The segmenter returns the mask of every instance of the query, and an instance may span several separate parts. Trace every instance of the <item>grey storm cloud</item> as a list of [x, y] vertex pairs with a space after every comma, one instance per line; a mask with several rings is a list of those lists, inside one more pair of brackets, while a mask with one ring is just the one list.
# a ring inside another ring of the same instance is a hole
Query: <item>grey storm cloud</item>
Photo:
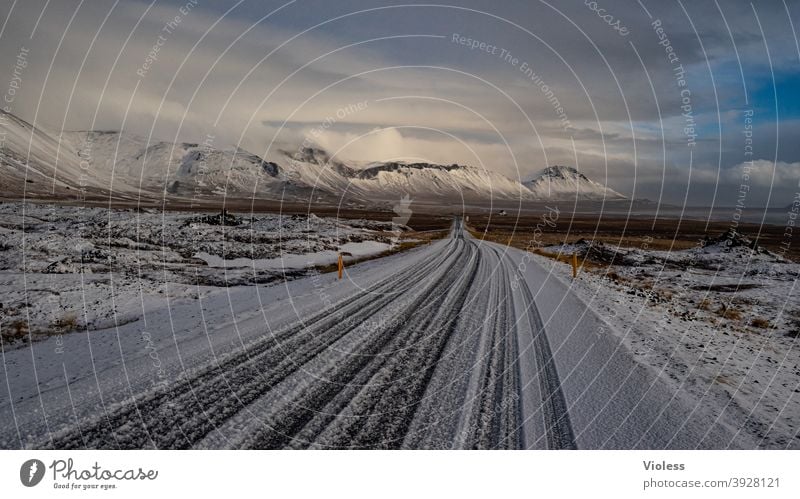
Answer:
[[[580, 169], [631, 195], [682, 201], [691, 182], [690, 202], [702, 205], [717, 190], [719, 203], [733, 204], [743, 162], [742, 128], [745, 109], [756, 108], [755, 147], [759, 175], [750, 200], [788, 204], [798, 184], [765, 185], [763, 178], [787, 179], [800, 160], [796, 142], [797, 116], [769, 113], [754, 92], [772, 84], [772, 75], [798, 74], [800, 55], [792, 30], [800, 15], [799, 2], [675, 1], [459, 1], [437, 7], [419, 2], [298, 0], [293, 2], [119, 1], [6, 2], [0, 9], [0, 68], [9, 82], [21, 48], [29, 54], [9, 111], [48, 129], [118, 129], [170, 140], [198, 140], [210, 133], [217, 143], [235, 144], [268, 156], [277, 145], [301, 141], [327, 121], [316, 142], [354, 160], [426, 158], [432, 161], [478, 163], [513, 177], [525, 177], [549, 164], [577, 163]], [[688, 89], [695, 146], [687, 147], [684, 89]], [[676, 65], [684, 70], [685, 88], [678, 85]], [[355, 112], [346, 111], [361, 102], [367, 103]], [[764, 176], [770, 164], [777, 175]]]

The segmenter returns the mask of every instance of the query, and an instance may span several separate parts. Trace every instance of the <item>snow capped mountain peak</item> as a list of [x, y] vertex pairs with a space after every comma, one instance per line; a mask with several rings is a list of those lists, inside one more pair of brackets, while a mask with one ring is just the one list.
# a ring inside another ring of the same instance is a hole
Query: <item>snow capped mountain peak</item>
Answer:
[[530, 192], [520, 183], [495, 172], [466, 165], [452, 164], [446, 165], [421, 162], [409, 163], [393, 161], [374, 164], [369, 167], [355, 172], [352, 184], [363, 191], [371, 193], [374, 199], [394, 199], [402, 195], [408, 195], [415, 199], [450, 200], [530, 199]]
[[555, 165], [543, 169], [539, 176], [542, 177], [548, 177], [556, 179], [566, 179], [564, 180], [575, 179], [584, 180], [588, 181], [589, 179], [575, 168], [570, 166], [563, 166]]
[[546, 168], [529, 180], [522, 183], [538, 198], [561, 199], [565, 200], [572, 199], [606, 200], [625, 199], [623, 195], [600, 183], [590, 179], [573, 167], [567, 166], [554, 165]]

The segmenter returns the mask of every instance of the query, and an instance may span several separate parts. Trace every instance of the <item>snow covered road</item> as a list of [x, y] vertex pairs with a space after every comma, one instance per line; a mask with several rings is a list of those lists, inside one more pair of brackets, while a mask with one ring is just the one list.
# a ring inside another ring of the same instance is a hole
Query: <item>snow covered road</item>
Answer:
[[521, 251], [476, 240], [456, 221], [450, 237], [411, 251], [352, 267], [341, 282], [326, 274], [268, 287], [231, 288], [148, 312], [142, 319], [103, 331], [66, 335], [3, 352], [0, 376], [0, 447], [99, 448], [595, 448], [719, 448], [755, 446], [749, 437], [685, 394], [672, 392], [655, 371], [638, 363], [607, 324], [570, 291], [569, 286]]

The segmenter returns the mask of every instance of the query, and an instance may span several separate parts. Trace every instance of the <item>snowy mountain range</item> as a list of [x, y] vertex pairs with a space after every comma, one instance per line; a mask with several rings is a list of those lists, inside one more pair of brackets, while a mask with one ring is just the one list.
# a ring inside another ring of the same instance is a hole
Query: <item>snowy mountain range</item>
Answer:
[[84, 193], [131, 199], [161, 197], [191, 199], [235, 198], [304, 201], [337, 202], [343, 198], [363, 203], [385, 202], [407, 195], [416, 200], [435, 202], [478, 202], [494, 200], [521, 200], [528, 201], [625, 199], [622, 195], [582, 174], [572, 167], [550, 166], [528, 181], [520, 182], [491, 171], [466, 165], [392, 162], [377, 162], [361, 167], [331, 157], [322, 149], [310, 147], [276, 149], [268, 160], [240, 148], [217, 149], [211, 144], [159, 141], [126, 133], [98, 131], [52, 133], [35, 127], [13, 115], [0, 111], [0, 177], [2, 194], [9, 197], [75, 195], [77, 189]]

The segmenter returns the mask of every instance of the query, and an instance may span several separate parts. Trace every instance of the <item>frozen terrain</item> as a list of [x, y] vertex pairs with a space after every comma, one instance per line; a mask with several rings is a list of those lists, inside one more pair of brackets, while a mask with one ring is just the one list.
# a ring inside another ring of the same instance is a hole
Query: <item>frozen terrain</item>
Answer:
[[739, 432], [753, 434], [759, 447], [782, 448], [800, 446], [800, 346], [797, 341], [800, 336], [800, 265], [757, 247], [748, 239], [734, 232], [728, 232], [715, 239], [704, 240], [694, 248], [680, 251], [649, 251], [646, 240], [637, 248], [621, 248], [590, 241], [544, 248], [546, 252], [568, 254], [576, 253], [591, 262], [611, 265], [591, 266], [582, 271], [579, 279], [571, 280], [569, 266], [536, 256], [593, 310], [616, 326], [612, 329], [641, 363], [651, 366], [676, 391], [694, 396], [698, 408], [714, 407], [718, 418], [729, 418], [735, 421]]
[[392, 248], [399, 237], [391, 223], [292, 215], [238, 214], [160, 212], [155, 210], [123, 210], [12, 203], [0, 204], [0, 322], [6, 349], [19, 347], [29, 331], [38, 339], [59, 333], [103, 329], [138, 319], [144, 311], [176, 300], [195, 299], [228, 286], [278, 281], [307, 275], [313, 267], [334, 264], [340, 251], [350, 253], [345, 262], [379, 254]]
[[0, 401], [0, 447], [103, 448], [637, 448], [751, 448], [761, 446], [797, 446], [797, 441], [768, 440], [719, 403], [707, 403], [692, 390], [680, 389], [632, 348], [618, 319], [607, 320], [552, 268], [554, 262], [511, 248], [473, 239], [457, 220], [449, 237], [406, 252], [348, 267], [344, 281], [330, 274], [317, 274], [276, 285], [234, 287], [144, 311], [140, 319], [92, 333], [58, 335], [17, 349], [3, 350], [2, 384], [8, 391]]

